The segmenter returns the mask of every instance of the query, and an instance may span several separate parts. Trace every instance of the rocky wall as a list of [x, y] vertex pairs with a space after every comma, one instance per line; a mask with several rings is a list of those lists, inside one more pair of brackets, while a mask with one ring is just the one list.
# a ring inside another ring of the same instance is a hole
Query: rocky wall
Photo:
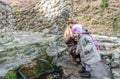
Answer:
[[[60, 44], [61, 43], [57, 42], [56, 37], [55, 35], [47, 35], [43, 33], [35, 32], [34, 33], [30, 32], [12, 32], [12, 34], [8, 33], [9, 34], [13, 36], [8, 36], [6, 37], [12, 38], [11, 41], [6, 42], [2, 43], [0, 43], [0, 79], [1, 79], [1, 76], [5, 76], [6, 73], [10, 70], [14, 70], [16, 69], [22, 65], [24, 65], [33, 61], [34, 59], [39, 58], [45, 58], [43, 57], [47, 54], [49, 56], [56, 56], [60, 54], [65, 50], [65, 47], [60, 45]], [[0, 38], [1, 42], [2, 40], [3, 39], [5, 38]]]
[[[67, 56], [63, 54], [65, 54], [66, 46], [60, 42], [56, 39], [56, 35], [47, 34], [38, 32], [13, 32], [12, 34], [8, 33], [9, 34], [13, 36], [6, 36], [10, 38], [11, 41], [3, 42], [1, 42], [0, 46], [0, 76], [4, 76], [9, 70], [13, 70], [21, 66], [32, 62], [34, 59], [39, 58], [45, 58], [43, 57], [47, 54], [50, 56], [54, 56], [54, 62], [61, 63], [63, 64], [59, 64], [60, 66], [67, 67], [63, 62], [69, 58], [68, 56], [66, 57], [64, 56]], [[104, 36], [100, 36], [94, 35], [94, 36], [97, 40], [100, 47], [100, 52], [103, 58], [107, 60], [108, 64], [110, 64], [112, 69], [111, 69], [114, 79], [118, 79], [120, 78], [119, 74], [120, 76], [119, 68], [120, 70], [120, 39], [118, 38]], [[60, 59], [62, 61], [57, 61], [57, 60], [62, 57], [64, 58]], [[0, 40], [2, 41], [1, 39], [5, 39], [4, 38], [0, 38]], [[69, 65], [69, 67], [72, 67], [72, 65]]]
[[8, 27], [10, 28], [11, 27], [11, 23], [10, 20], [11, 20], [9, 16], [11, 15], [11, 7], [7, 4], [3, 3], [5, 2], [0, 1], [0, 29], [2, 29]]
[[[39, 3], [27, 10], [22, 11], [18, 11], [14, 12], [15, 11], [9, 12], [11, 11], [10, 6], [0, 1], [0, 27], [1, 29], [5, 27], [10, 27], [14, 28], [14, 30], [33, 31], [38, 31], [43, 33], [44, 34], [38, 33], [20, 32], [6, 33], [7, 36], [2, 36], [0, 39], [0, 76], [4, 76], [7, 71], [15, 68], [23, 64], [30, 62], [30, 61], [38, 56], [42, 56], [44, 53], [42, 52], [47, 52], [51, 55], [52, 52], [52, 56], [53, 55], [60, 52], [64, 50], [66, 48], [58, 46], [57, 44], [60, 44], [60, 41], [56, 42], [54, 41], [57, 41], [56, 37], [54, 38], [53, 35], [47, 35], [48, 33], [59, 34], [63, 33], [63, 30], [66, 26], [66, 20], [67, 22], [68, 18], [72, 18], [72, 4], [71, 0], [41, 0]], [[101, 54], [105, 56], [111, 56], [110, 62], [111, 61], [113, 77], [116, 79], [118, 79], [120, 78], [119, 74], [120, 76], [120, 50], [119, 45], [120, 47], [120, 41], [118, 38], [100, 37], [98, 35], [97, 39], [100, 43]], [[49, 37], [53, 37], [52, 39], [47, 38]]]
[[[0, 28], [4, 30], [5, 27], [11, 28], [15, 30], [17, 30], [17, 32], [6, 32], [5, 30], [3, 35], [3, 31], [0, 31], [2, 35], [0, 37], [0, 76], [4, 76], [9, 70], [12, 70], [20, 66], [21, 65], [31, 62], [31, 60], [38, 57], [39, 55], [40, 57], [47, 53], [48, 51], [49, 55], [54, 55], [65, 49], [67, 48], [65, 48], [57, 45], [61, 43], [56, 37], [58, 37], [59, 36], [54, 37], [54, 35], [46, 35], [49, 33], [58, 34], [58, 35], [62, 33], [64, 27], [65, 29], [66, 25], [66, 21], [72, 16], [70, 16], [72, 11], [72, 4], [71, 0], [41, 0], [39, 3], [32, 7], [26, 10], [22, 11], [11, 11], [11, 10], [10, 6], [0, 1], [0, 5], [1, 23], [1, 27]], [[43, 32], [41, 33], [43, 34], [39, 33], [19, 32], [18, 30], [27, 31], [38, 31]], [[50, 40], [49, 38], [50, 36]], [[44, 38], [45, 37], [47, 38]], [[58, 42], [55, 42], [56, 41]]]
[[112, 37], [103, 36], [99, 36], [95, 35], [95, 37], [98, 41], [98, 43], [100, 47], [100, 51], [101, 55], [103, 58], [104, 59], [108, 62], [105, 64], [108, 64], [108, 67], [112, 68], [111, 69], [112, 74], [111, 74], [113, 78], [114, 79], [120, 79], [120, 38]]
[[72, 4], [71, 0], [40, 0], [35, 6], [30, 8], [30, 9], [22, 11], [17, 11], [12, 13], [12, 22], [15, 30], [33, 31], [36, 31], [50, 33], [54, 33], [55, 35], [55, 33], [59, 34], [64, 32], [60, 32], [66, 27], [66, 21], [71, 17], [72, 9]]
[[119, 50], [115, 50], [112, 54], [112, 63], [111, 61], [112, 68], [113, 78], [116, 79], [120, 79], [120, 48]]

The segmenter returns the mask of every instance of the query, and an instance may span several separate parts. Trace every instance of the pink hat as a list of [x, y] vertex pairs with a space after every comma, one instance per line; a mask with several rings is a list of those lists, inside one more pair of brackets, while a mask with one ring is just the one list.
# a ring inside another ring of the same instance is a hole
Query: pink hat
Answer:
[[71, 31], [72, 29], [72, 33], [82, 33], [83, 31], [82, 25], [78, 24], [74, 24], [76, 25], [73, 25]]

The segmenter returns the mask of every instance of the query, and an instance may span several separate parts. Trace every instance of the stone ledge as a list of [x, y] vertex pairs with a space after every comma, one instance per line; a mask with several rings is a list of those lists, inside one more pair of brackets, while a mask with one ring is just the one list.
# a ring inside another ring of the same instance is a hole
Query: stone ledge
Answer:
[[[0, 59], [0, 76], [5, 76], [5, 75], [9, 70], [13, 70], [24, 64], [32, 62], [32, 60], [38, 57], [41, 57], [49, 53], [49, 55], [55, 55], [60, 52], [64, 50], [65, 50], [65, 49], [57, 45], [58, 44], [54, 42], [56, 42], [55, 39], [56, 36], [55, 35], [51, 35], [43, 36], [45, 35], [38, 32], [33, 33], [27, 32], [16, 32], [12, 33], [14, 37], [13, 41], [14, 40], [17, 41], [15, 42], [13, 42], [9, 45], [8, 43], [1, 45], [6, 47], [3, 48], [5, 49], [0, 51], [0, 57], [2, 54], [2, 57]], [[51, 50], [50, 52], [49, 48], [53, 49], [53, 48], [58, 50], [55, 51]], [[19, 40], [16, 40], [14, 39], [18, 39], [19, 37]], [[51, 45], [55, 45], [53, 46], [51, 48]], [[13, 44], [15, 43], [18, 42], [16, 43], [18, 44]], [[60, 47], [60, 49], [57, 48]]]

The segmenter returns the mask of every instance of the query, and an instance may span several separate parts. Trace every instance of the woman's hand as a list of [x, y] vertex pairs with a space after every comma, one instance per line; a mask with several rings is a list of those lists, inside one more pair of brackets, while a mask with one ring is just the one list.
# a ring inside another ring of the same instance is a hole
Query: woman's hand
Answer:
[[78, 34], [72, 34], [71, 37], [74, 38], [78, 38]]

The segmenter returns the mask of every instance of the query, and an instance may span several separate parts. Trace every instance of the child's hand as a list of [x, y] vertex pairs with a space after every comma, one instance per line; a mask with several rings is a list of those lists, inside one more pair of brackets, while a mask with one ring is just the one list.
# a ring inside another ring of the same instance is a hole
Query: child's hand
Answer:
[[89, 53], [89, 51], [85, 49], [84, 48], [84, 53], [87, 54]]
[[67, 55], [69, 55], [69, 52], [66, 52]]
[[76, 52], [76, 55], [78, 55], [78, 52]]

